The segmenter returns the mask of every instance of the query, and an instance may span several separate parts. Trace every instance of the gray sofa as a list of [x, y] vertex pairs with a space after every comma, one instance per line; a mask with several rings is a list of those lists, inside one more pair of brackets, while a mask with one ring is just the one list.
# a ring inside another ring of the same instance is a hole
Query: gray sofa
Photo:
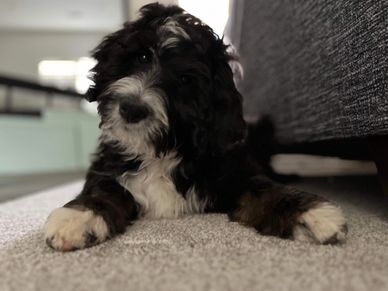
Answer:
[[239, 83], [239, 88], [244, 97], [244, 106], [246, 117], [250, 119], [266, 115], [274, 122], [276, 138], [280, 144], [304, 144], [324, 142], [336, 141], [365, 140], [371, 137], [388, 135], [388, 0], [382, 0], [308, 0], [304, 1], [258, 0], [235, 0], [233, 4], [233, 11], [229, 34], [239, 52], [244, 71], [244, 80]]

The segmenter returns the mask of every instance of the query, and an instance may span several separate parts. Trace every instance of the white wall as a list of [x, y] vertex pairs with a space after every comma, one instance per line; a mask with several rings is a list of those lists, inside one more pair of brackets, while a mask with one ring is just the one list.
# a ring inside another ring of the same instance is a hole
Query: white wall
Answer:
[[[214, 31], [222, 37], [229, 13], [229, 0], [172, 0], [159, 0], [158, 2], [165, 5], [170, 4], [174, 4], [179, 5], [188, 12], [194, 15], [203, 21], [208, 25], [213, 28]], [[136, 19], [138, 15], [138, 11], [143, 5], [156, 1], [138, 0], [128, 0], [129, 17], [130, 21]]]
[[90, 52], [101, 40], [106, 33], [92, 32], [56, 32], [34, 31], [22, 31], [12, 30], [8, 31], [0, 30], [0, 74], [12, 75], [17, 77], [21, 77], [33, 80], [38, 80], [38, 64], [41, 60], [49, 58], [60, 59], [77, 59], [84, 56], [88, 56]]

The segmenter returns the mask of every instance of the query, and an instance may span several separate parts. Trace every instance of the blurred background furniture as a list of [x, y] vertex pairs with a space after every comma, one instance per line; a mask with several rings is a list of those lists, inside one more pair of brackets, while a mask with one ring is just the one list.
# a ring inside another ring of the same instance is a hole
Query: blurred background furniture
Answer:
[[[366, 159], [375, 159], [380, 170], [388, 166], [388, 160], [385, 153], [388, 149], [388, 11], [388, 2], [383, 0], [347, 1], [325, 0], [289, 1], [244, 0], [234, 1], [230, 35], [239, 52], [244, 70], [244, 80], [239, 83], [239, 87], [245, 99], [244, 108], [247, 120], [254, 120], [261, 116], [267, 116], [273, 122], [276, 140], [279, 144], [278, 150], [284, 152], [298, 152], [340, 156], [345, 158]], [[388, 174], [383, 180], [388, 181]]]
[[[99, 133], [97, 116], [93, 115], [81, 110], [80, 105], [83, 95], [71, 90], [65, 90], [50, 86], [45, 86], [34, 82], [0, 76], [0, 87], [4, 85], [7, 89], [5, 106], [0, 110], [0, 175], [9, 175], [26, 174], [81, 170], [88, 166], [90, 159], [90, 155], [94, 150]], [[35, 101], [35, 106], [13, 106], [13, 94], [19, 90], [37, 92], [33, 94], [26, 94], [25, 99], [32, 105]], [[56, 105], [55, 99], [66, 99], [67, 107]], [[44, 105], [39, 109], [40, 101]]]
[[82, 177], [90, 162], [91, 154], [94, 151], [99, 133], [97, 116], [86, 112], [81, 107], [83, 95], [69, 89], [61, 89], [51, 86], [42, 85], [36, 82], [13, 78], [0, 76], [0, 87], [5, 93], [3, 106], [0, 106], [0, 201], [11, 199], [31, 192], [67, 182]]

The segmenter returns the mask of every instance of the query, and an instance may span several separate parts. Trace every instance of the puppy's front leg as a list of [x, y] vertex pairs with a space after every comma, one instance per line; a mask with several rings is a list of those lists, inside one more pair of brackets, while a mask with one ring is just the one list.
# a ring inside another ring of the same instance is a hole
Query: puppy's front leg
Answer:
[[45, 225], [45, 235], [46, 243], [54, 249], [61, 251], [68, 251], [92, 246], [125, 231], [126, 226], [137, 217], [137, 206], [131, 194], [118, 184], [114, 179], [105, 177], [98, 176], [89, 172], [83, 191], [79, 196], [62, 207], [55, 209], [49, 216]]
[[323, 198], [316, 195], [281, 185], [276, 184], [271, 181], [261, 177], [255, 177], [249, 186], [249, 190], [241, 195], [237, 204], [237, 208], [228, 214], [231, 220], [238, 221], [246, 225], [254, 227], [260, 234], [271, 235], [303, 241], [307, 241], [325, 244], [326, 243], [337, 243], [345, 240], [347, 229], [345, 219], [340, 208]]

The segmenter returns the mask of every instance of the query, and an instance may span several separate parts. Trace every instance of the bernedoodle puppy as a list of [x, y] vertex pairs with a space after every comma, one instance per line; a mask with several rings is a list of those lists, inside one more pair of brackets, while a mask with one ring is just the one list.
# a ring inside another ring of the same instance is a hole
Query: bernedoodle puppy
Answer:
[[346, 226], [344, 217], [340, 209], [321, 197], [275, 183], [265, 176], [262, 168], [250, 154], [246, 141], [246, 126], [242, 114], [242, 98], [235, 86], [230, 65], [232, 58], [222, 40], [206, 25], [177, 6], [165, 6], [155, 3], [142, 7], [139, 20], [125, 24], [122, 29], [107, 36], [94, 51], [93, 56], [98, 62], [92, 71], [94, 84], [87, 93], [88, 100], [98, 102], [102, 133], [95, 158], [88, 172], [83, 190], [75, 199], [51, 213], [45, 225], [45, 240], [50, 247], [60, 251], [67, 251], [88, 247], [102, 242], [124, 232], [127, 226], [140, 217], [159, 218], [175, 218], [186, 214], [205, 213], [226, 213], [231, 220], [256, 229], [260, 234], [321, 243], [335, 243], [344, 241], [346, 236]]

